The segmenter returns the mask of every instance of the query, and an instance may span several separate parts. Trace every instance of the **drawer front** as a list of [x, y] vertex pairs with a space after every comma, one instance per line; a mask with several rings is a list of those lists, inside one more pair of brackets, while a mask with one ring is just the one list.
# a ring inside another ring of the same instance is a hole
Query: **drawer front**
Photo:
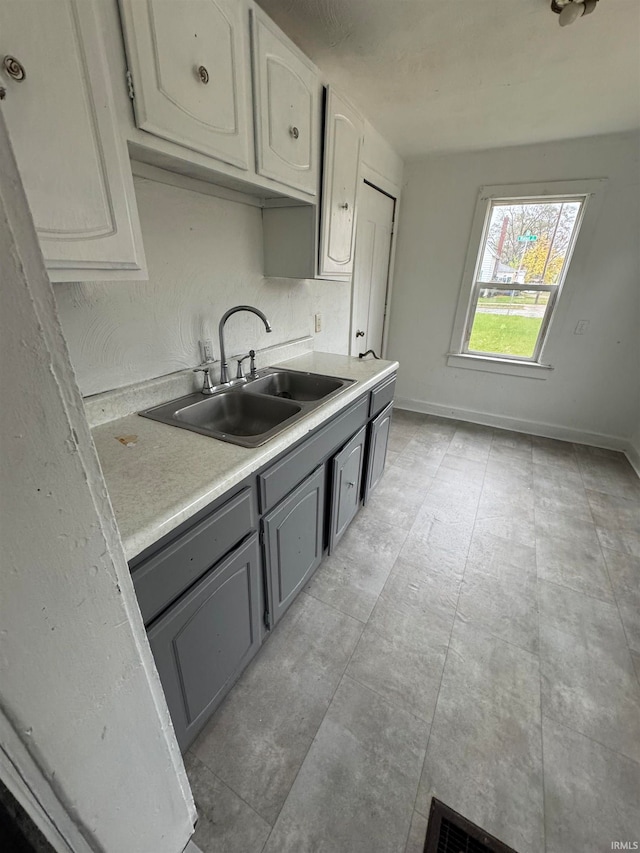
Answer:
[[369, 417], [373, 417], [377, 414], [390, 403], [392, 402], [394, 396], [396, 380], [396, 373], [371, 391], [371, 402], [369, 412]]
[[329, 456], [332, 451], [343, 444], [359, 429], [366, 423], [369, 403], [366, 396], [333, 421], [320, 429], [295, 450], [269, 468], [265, 473], [259, 475], [259, 490], [262, 513], [269, 510], [309, 474], [318, 464]]
[[151, 557], [133, 570], [132, 577], [138, 600], [145, 624], [149, 622], [248, 534], [257, 528], [257, 521], [251, 489], [246, 488], [157, 554]]

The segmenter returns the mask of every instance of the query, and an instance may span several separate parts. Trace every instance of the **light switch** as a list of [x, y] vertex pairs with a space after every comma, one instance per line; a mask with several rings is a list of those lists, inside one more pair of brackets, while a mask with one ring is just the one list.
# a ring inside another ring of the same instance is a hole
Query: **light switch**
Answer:
[[322, 317], [321, 313], [316, 313], [315, 316], [315, 332], [317, 333], [321, 332], [322, 328]]

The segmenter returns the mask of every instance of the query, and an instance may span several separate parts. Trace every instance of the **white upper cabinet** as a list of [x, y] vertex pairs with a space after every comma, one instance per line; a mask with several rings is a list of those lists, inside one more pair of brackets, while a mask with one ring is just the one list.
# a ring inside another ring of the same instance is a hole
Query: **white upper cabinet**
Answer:
[[359, 180], [361, 147], [364, 131], [363, 119], [329, 86], [326, 100], [323, 184], [320, 233], [319, 276], [323, 278], [349, 279], [353, 271], [354, 247], [355, 243], [356, 199]]
[[364, 130], [364, 122], [355, 110], [329, 86], [325, 101], [323, 181], [319, 205], [304, 207], [299, 206], [267, 205], [263, 211], [265, 275], [275, 277], [312, 278], [347, 281], [352, 277], [354, 263], [356, 208]]
[[246, 170], [250, 164], [251, 113], [250, 107], [247, 5], [243, 0], [120, 0], [130, 69], [134, 90], [134, 108], [138, 127], [157, 136]]
[[253, 8], [252, 13], [252, 36], [256, 145], [256, 171], [261, 175], [313, 196], [318, 193], [319, 97], [320, 87], [317, 69], [260, 10]]
[[107, 64], [92, 0], [3, 0], [0, 4], [0, 82], [5, 98], [0, 102], [51, 279], [61, 281], [137, 277], [144, 264], [131, 175], [124, 141], [120, 138], [114, 116]]

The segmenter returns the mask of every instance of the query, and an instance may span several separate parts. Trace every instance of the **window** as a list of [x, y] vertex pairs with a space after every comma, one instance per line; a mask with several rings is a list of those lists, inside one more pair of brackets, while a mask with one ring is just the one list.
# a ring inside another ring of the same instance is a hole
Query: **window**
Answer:
[[452, 344], [453, 366], [477, 366], [461, 362], [460, 355], [478, 361], [521, 365], [526, 376], [527, 368], [544, 367], [542, 353], [584, 219], [587, 203], [600, 181], [572, 182], [545, 186], [484, 188], [478, 201]]

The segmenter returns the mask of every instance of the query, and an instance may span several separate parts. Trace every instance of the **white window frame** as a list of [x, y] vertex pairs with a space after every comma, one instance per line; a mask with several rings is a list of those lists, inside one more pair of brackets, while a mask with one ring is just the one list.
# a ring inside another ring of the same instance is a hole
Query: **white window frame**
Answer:
[[[545, 360], [552, 331], [556, 327], [558, 316], [568, 303], [566, 292], [579, 284], [580, 270], [584, 267], [607, 179], [590, 179], [526, 184], [496, 185], [481, 187], [476, 205], [447, 361], [448, 366], [468, 368], [490, 372], [546, 379], [554, 367]], [[574, 230], [560, 279], [557, 285], [516, 285], [477, 281], [492, 205], [494, 201], [531, 202], [583, 201]], [[549, 291], [551, 295], [539, 335], [535, 351], [531, 357], [521, 357], [468, 352], [468, 344], [480, 289], [519, 289]]]

